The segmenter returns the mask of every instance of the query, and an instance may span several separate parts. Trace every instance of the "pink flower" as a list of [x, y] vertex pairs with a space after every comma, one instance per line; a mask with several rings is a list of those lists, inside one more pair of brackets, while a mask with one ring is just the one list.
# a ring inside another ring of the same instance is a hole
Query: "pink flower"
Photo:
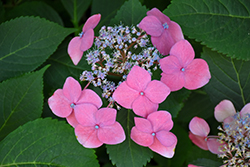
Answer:
[[98, 110], [98, 109], [95, 105], [86, 103], [82, 105], [81, 104], [81, 109], [75, 112], [76, 118], [79, 123], [76, 127], [75, 129], [75, 133], [80, 144], [87, 148], [96, 148], [102, 145], [103, 143], [108, 144], [117, 144], [123, 142], [125, 139], [125, 134], [123, 129], [121, 125], [117, 122], [116, 121], [116, 116], [117, 112], [115, 109], [111, 108], [102, 108]]
[[[224, 124], [229, 123], [230, 123], [234, 120], [233, 116], [236, 114], [236, 110], [235, 110], [234, 106], [231, 101], [227, 100], [222, 100], [215, 108], [214, 115], [217, 121], [219, 122], [223, 122]], [[242, 108], [239, 114], [243, 118], [245, 114], [250, 114], [250, 103], [248, 103]]]
[[122, 106], [128, 109], [133, 109], [133, 110], [136, 114], [140, 116], [145, 117], [152, 112], [157, 110], [158, 108], [158, 104], [164, 101], [169, 94], [170, 92], [169, 88], [166, 85], [159, 81], [155, 80], [151, 81], [151, 77], [149, 73], [144, 69], [138, 66], [134, 66], [129, 73], [126, 80], [120, 84], [114, 92], [112, 98], [118, 103]]
[[168, 55], [171, 47], [178, 41], [184, 39], [182, 31], [180, 27], [177, 23], [170, 20], [169, 18], [156, 8], [154, 8], [147, 12], [148, 16], [144, 17], [140, 23], [139, 22], [139, 27], [144, 30], [147, 34], [151, 35], [151, 41], [153, 45], [157, 48], [162, 55]]
[[93, 91], [89, 89], [87, 89], [81, 90], [81, 86], [74, 78], [70, 77], [68, 77], [65, 82], [63, 88], [64, 89], [57, 89], [52, 96], [48, 99], [48, 103], [50, 108], [54, 114], [60, 117], [65, 118], [66, 118], [70, 125], [71, 124], [74, 128], [78, 123], [75, 118], [74, 111], [80, 110], [81, 109], [81, 105], [86, 103], [90, 103], [94, 105], [98, 108], [102, 106], [102, 102], [99, 96]]
[[148, 115], [147, 119], [141, 118], [136, 117], [134, 118], [135, 124], [131, 131], [131, 139], [138, 144], [144, 146], [144, 147], [148, 147], [153, 151], [158, 153], [163, 156], [168, 158], [172, 158], [174, 154], [175, 147], [177, 143], [177, 139], [175, 135], [173, 133], [169, 132], [172, 128], [173, 126], [173, 122], [171, 116], [171, 114], [166, 111], [158, 111], [152, 113]]
[[222, 152], [218, 151], [221, 149], [219, 149], [223, 144], [217, 141], [217, 136], [208, 136], [208, 135], [210, 131], [209, 125], [207, 123], [204, 119], [198, 117], [194, 117], [190, 122], [189, 124], [190, 134], [189, 132], [189, 137], [193, 143], [199, 147], [204, 150], [208, 150], [213, 153], [215, 154], [219, 154]]
[[201, 167], [203, 166], [198, 166], [191, 164], [189, 164], [188, 167]]
[[83, 27], [79, 37], [74, 37], [70, 42], [68, 46], [68, 53], [71, 59], [75, 65], [77, 65], [82, 57], [84, 51], [88, 50], [92, 45], [93, 44], [94, 36], [94, 30], [92, 30], [96, 27], [100, 20], [101, 16], [100, 14], [95, 14], [88, 19]]
[[198, 59], [194, 59], [195, 54], [193, 49], [189, 42], [186, 40], [181, 40], [175, 44], [171, 49], [170, 52], [170, 56], [168, 56], [160, 60], [160, 66], [163, 72], [162, 74], [161, 81], [167, 85], [170, 89], [172, 91], [176, 91], [184, 87], [191, 90], [200, 88], [201, 87], [208, 83], [211, 76], [210, 74], [208, 65], [205, 60], [197, 58]]

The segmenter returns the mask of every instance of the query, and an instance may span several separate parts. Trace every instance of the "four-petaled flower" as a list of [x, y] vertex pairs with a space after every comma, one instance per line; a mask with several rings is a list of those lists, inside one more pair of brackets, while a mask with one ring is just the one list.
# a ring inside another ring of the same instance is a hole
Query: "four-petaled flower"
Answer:
[[151, 41], [153, 45], [157, 48], [162, 55], [168, 55], [171, 47], [178, 41], [184, 39], [182, 31], [180, 27], [177, 23], [170, 20], [168, 16], [165, 15], [160, 11], [156, 8], [153, 8], [153, 9], [147, 12], [147, 16], [143, 18], [141, 22], [139, 23], [139, 27], [144, 30], [147, 34], [151, 35]]
[[170, 56], [160, 59], [159, 63], [161, 68], [163, 72], [162, 74], [161, 81], [167, 85], [170, 89], [172, 91], [176, 91], [184, 87], [191, 90], [200, 88], [201, 87], [208, 83], [211, 77], [208, 65], [205, 60], [198, 58], [194, 59], [195, 54], [193, 49], [190, 43], [186, 40], [181, 40], [175, 44], [171, 49], [170, 52]]
[[93, 91], [89, 89], [86, 89], [82, 90], [80, 85], [78, 81], [71, 77], [68, 77], [65, 82], [63, 88], [64, 89], [57, 89], [54, 93], [48, 100], [48, 102], [49, 106], [54, 114], [60, 117], [65, 118], [67, 119], [68, 123], [74, 127], [78, 124], [78, 123], [75, 118], [75, 111], [80, 110], [81, 110], [81, 105], [86, 103], [90, 103], [94, 105], [98, 108], [102, 106], [102, 101], [100, 97]]
[[84, 51], [88, 50], [92, 45], [94, 40], [94, 30], [92, 30], [96, 27], [100, 20], [101, 16], [100, 14], [96, 14], [88, 18], [88, 19], [83, 27], [79, 37], [74, 37], [70, 42], [68, 46], [68, 53], [71, 59], [75, 65], [77, 65], [82, 57]]
[[125, 139], [125, 134], [123, 129], [121, 125], [117, 122], [116, 121], [116, 116], [117, 112], [115, 109], [111, 108], [102, 108], [98, 110], [98, 109], [95, 105], [91, 104], [82, 104], [81, 109], [76, 111], [75, 114], [76, 118], [79, 123], [75, 128], [75, 133], [80, 144], [87, 148], [95, 148], [100, 147], [103, 143], [107, 144], [111, 144], [111, 145], [120, 143], [124, 141]]
[[189, 126], [190, 131], [189, 133], [189, 137], [193, 143], [199, 147], [204, 150], [208, 150], [213, 153], [216, 154], [220, 154], [220, 148], [224, 143], [219, 143], [216, 136], [208, 136], [209, 132], [210, 132], [210, 128], [207, 122], [203, 119], [198, 117], [195, 117], [190, 121]]
[[158, 108], [158, 104], [164, 101], [169, 94], [170, 93], [170, 89], [163, 83], [159, 81], [155, 80], [151, 81], [151, 77], [148, 71], [138, 66], [134, 66], [129, 73], [127, 77], [126, 81], [122, 82], [113, 93], [113, 99], [119, 104], [124, 107], [128, 109], [133, 109], [134, 113], [138, 115], [143, 117], [147, 117], [147, 115], [157, 110]]
[[152, 113], [148, 115], [147, 119], [136, 117], [134, 118], [135, 124], [131, 131], [131, 139], [137, 143], [138, 144], [147, 147], [165, 157], [169, 158], [173, 157], [176, 144], [177, 144], [177, 139], [175, 135], [173, 133], [169, 132], [172, 128], [173, 126], [173, 122], [171, 116], [171, 114], [166, 111], [158, 111]]

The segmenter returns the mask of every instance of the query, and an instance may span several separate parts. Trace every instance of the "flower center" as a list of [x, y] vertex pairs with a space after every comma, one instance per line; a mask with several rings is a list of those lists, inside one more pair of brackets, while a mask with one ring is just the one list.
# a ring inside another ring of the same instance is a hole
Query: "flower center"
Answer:
[[143, 96], [144, 94], [143, 90], [142, 92], [141, 90], [140, 95]]
[[185, 70], [184, 66], [182, 69], [181, 67], [181, 71], [184, 72]]
[[169, 27], [170, 26], [166, 23], [164, 23], [163, 26], [164, 29], [168, 29]]
[[151, 135], [154, 136], [156, 135], [154, 131]]
[[95, 129], [99, 129], [99, 125], [95, 125]]
[[82, 33], [79, 33], [80, 38], [82, 38], [82, 37], [84, 33], [85, 32], [80, 32]]
[[73, 102], [71, 105], [70, 103], [70, 106], [73, 110], [75, 106], [75, 105]]

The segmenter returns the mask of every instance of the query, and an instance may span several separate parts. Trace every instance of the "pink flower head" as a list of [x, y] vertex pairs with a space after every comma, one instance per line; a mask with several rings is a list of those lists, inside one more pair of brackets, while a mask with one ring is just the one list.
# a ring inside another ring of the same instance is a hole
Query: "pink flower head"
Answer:
[[[233, 121], [234, 119], [233, 117], [236, 113], [236, 111], [232, 102], [228, 100], [223, 100], [215, 107], [214, 114], [215, 117], [218, 122], [229, 123]], [[245, 114], [250, 114], [250, 103], [248, 103], [241, 109], [240, 113], [239, 113], [241, 117], [244, 117]]]
[[189, 124], [190, 134], [189, 132], [189, 137], [192, 142], [199, 147], [204, 150], [208, 150], [213, 153], [216, 154], [222, 153], [220, 151], [220, 147], [224, 144], [222, 144], [219, 142], [218, 142], [216, 137], [208, 136], [208, 135], [210, 131], [209, 125], [207, 123], [204, 119], [198, 117], [194, 117], [190, 122]]
[[81, 110], [81, 105], [86, 103], [90, 103], [94, 105], [98, 108], [102, 106], [102, 102], [99, 96], [93, 91], [89, 89], [87, 89], [81, 90], [81, 86], [78, 81], [71, 77], [68, 77], [65, 82], [63, 88], [64, 89], [57, 89], [52, 96], [48, 99], [48, 103], [50, 108], [54, 114], [60, 117], [65, 118], [66, 118], [70, 125], [71, 124], [74, 128], [78, 123], [75, 118], [74, 111]]
[[171, 114], [166, 111], [158, 111], [152, 113], [148, 115], [147, 119], [141, 118], [136, 117], [134, 118], [135, 124], [131, 131], [131, 139], [138, 144], [144, 146], [144, 147], [148, 147], [155, 152], [156, 152], [163, 156], [168, 158], [172, 158], [174, 154], [175, 147], [177, 143], [177, 139], [175, 135], [173, 133], [169, 132], [172, 128], [173, 126], [173, 122], [171, 116]]
[[198, 59], [194, 59], [195, 54], [193, 49], [190, 43], [186, 40], [181, 40], [175, 44], [171, 49], [170, 52], [170, 56], [168, 56], [164, 58], [159, 61], [160, 65], [161, 68], [163, 72], [162, 74], [161, 81], [167, 85], [169, 87], [171, 91], [176, 91], [184, 87], [191, 90], [200, 88], [201, 87], [208, 83], [208, 82], [211, 77], [208, 65], [205, 60], [197, 58]]
[[177, 23], [172, 21], [165, 15], [159, 10], [156, 8], [154, 8], [147, 12], [147, 16], [143, 18], [141, 22], [139, 23], [139, 27], [144, 30], [147, 34], [151, 35], [151, 41], [153, 45], [157, 48], [162, 55], [168, 55], [171, 47], [178, 41], [184, 39], [183, 34], [181, 28]]
[[127, 77], [126, 81], [122, 82], [113, 93], [113, 99], [122, 106], [128, 109], [133, 109], [133, 110], [136, 114], [140, 116], [145, 117], [152, 112], [156, 111], [158, 108], [158, 104], [164, 101], [169, 94], [170, 90], [166, 85], [159, 81], [155, 80], [151, 81], [151, 77], [148, 71], [138, 66], [134, 66], [129, 73]]
[[86, 103], [81, 106], [81, 109], [75, 112], [76, 118], [79, 123], [76, 127], [75, 129], [75, 133], [80, 144], [87, 148], [96, 148], [102, 145], [103, 143], [108, 144], [117, 144], [123, 142], [125, 139], [125, 134], [123, 129], [121, 125], [117, 122], [116, 121], [116, 116], [117, 112], [115, 109], [111, 108], [102, 108], [98, 110], [98, 109], [95, 105]]
[[91, 16], [86, 22], [83, 27], [79, 37], [74, 37], [70, 42], [68, 46], [68, 53], [71, 59], [75, 65], [77, 65], [82, 57], [84, 51], [88, 50], [92, 45], [94, 40], [94, 30], [92, 30], [96, 27], [100, 20], [101, 16], [100, 14], [96, 14], [92, 16]]

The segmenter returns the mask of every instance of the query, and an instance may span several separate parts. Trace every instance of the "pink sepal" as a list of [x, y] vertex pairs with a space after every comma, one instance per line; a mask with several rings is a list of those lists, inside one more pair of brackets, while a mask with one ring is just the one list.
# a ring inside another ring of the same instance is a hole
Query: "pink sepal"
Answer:
[[104, 126], [108, 126], [113, 125], [116, 121], [116, 117], [117, 111], [115, 109], [111, 108], [102, 108], [98, 110], [95, 114], [95, 119], [96, 123], [100, 125], [101, 127]]
[[222, 148], [223, 150], [223, 146], [225, 145], [225, 143], [221, 143], [216, 139], [218, 138], [208, 138], [207, 143], [207, 144], [209, 151], [213, 153], [214, 154], [219, 154], [223, 153]]
[[169, 147], [167, 147], [162, 144], [161, 143], [155, 136], [154, 141], [154, 143], [148, 147], [151, 149], [151, 150], [163, 156], [168, 158], [172, 158], [175, 152], [175, 147], [177, 143], [176, 143]]
[[166, 111], [157, 111], [152, 113], [147, 117], [147, 118], [151, 123], [153, 127], [153, 131], [156, 132], [162, 130], [164, 130], [168, 131], [172, 129], [173, 125], [172, 117], [170, 113]]
[[102, 105], [102, 101], [101, 99], [93, 90], [89, 89], [84, 89], [81, 94], [80, 99], [79, 97], [78, 103], [91, 103], [95, 105], [96, 105], [97, 108], [100, 108]]
[[206, 142], [206, 137], [194, 135], [192, 132], [189, 132], [189, 137], [192, 142], [199, 147], [204, 150], [208, 150], [207, 141]]
[[77, 121], [83, 126], [95, 126], [96, 122], [95, 114], [98, 110], [98, 108], [94, 105], [90, 103], [85, 103], [75, 106], [76, 107], [75, 112], [75, 116]]
[[81, 39], [81, 43], [80, 48], [82, 51], [85, 51], [89, 49], [89, 47], [90, 49], [92, 45], [94, 40], [94, 30], [92, 29], [90, 29], [86, 31], [83, 35]]
[[250, 114], [250, 103], [248, 103], [241, 109], [240, 113], [241, 117], [245, 115], [246, 114]]
[[63, 93], [66, 98], [70, 100], [69, 101], [76, 103], [79, 99], [79, 98], [81, 95], [82, 89], [81, 91], [81, 86], [78, 81], [77, 81], [72, 77], [68, 77], [65, 82], [63, 86]]
[[143, 132], [139, 130], [135, 127], [133, 127], [131, 131], [131, 134], [130, 135], [132, 140], [138, 144], [142, 146], [147, 147], [153, 144], [154, 140], [154, 137], [149, 133]]
[[210, 128], [207, 122], [203, 119], [198, 117], [194, 117], [190, 122], [189, 124], [189, 128], [191, 132], [195, 135], [205, 137], [207, 137], [208, 133], [209, 135], [210, 129]]
[[75, 128], [75, 127], [80, 123], [76, 120], [74, 111], [67, 117], [66, 118], [67, 122], [73, 127]]
[[163, 23], [167, 23], [169, 25], [170, 24], [170, 20], [169, 17], [162, 13], [159, 9], [155, 8], [152, 8], [151, 10], [147, 12], [148, 17], [149, 16], [153, 16], [157, 17], [158, 20], [163, 24]]
[[99, 22], [101, 18], [101, 14], [97, 14], [93, 15], [87, 19], [87, 20], [84, 25], [82, 29], [83, 32], [85, 32], [90, 29], [94, 29], [97, 25]]
[[172, 21], [170, 21], [170, 25], [168, 30], [171, 34], [174, 41], [177, 42], [183, 39], [184, 39], [184, 38], [181, 27], [176, 22]]
[[161, 35], [163, 31], [162, 24], [155, 16], [147, 16], [143, 18], [139, 24], [139, 27], [145, 31], [146, 31], [146, 33], [150, 35], [155, 37], [159, 37]]
[[93, 127], [95, 126], [83, 126], [80, 124], [78, 124], [75, 129], [75, 133], [76, 137], [80, 144], [81, 144], [85, 147], [88, 148], [95, 148], [99, 147], [104, 143], [100, 141], [97, 136], [97, 132], [99, 132]]
[[215, 108], [214, 113], [215, 119], [219, 122], [223, 122], [226, 118], [234, 115], [235, 113], [236, 115], [236, 111], [232, 102], [228, 100], [224, 100], [220, 102]]
[[177, 137], [171, 132], [166, 131], [164, 130], [160, 130], [162, 131], [158, 131], [156, 134], [156, 138], [160, 141], [161, 144], [167, 147], [171, 147], [172, 145], [176, 145], [177, 141]]
[[70, 42], [68, 46], [68, 49], [67, 50], [70, 57], [74, 64], [75, 65], [77, 65], [81, 59], [83, 54], [83, 51], [80, 49], [81, 45], [81, 38], [79, 37], [74, 37]]

